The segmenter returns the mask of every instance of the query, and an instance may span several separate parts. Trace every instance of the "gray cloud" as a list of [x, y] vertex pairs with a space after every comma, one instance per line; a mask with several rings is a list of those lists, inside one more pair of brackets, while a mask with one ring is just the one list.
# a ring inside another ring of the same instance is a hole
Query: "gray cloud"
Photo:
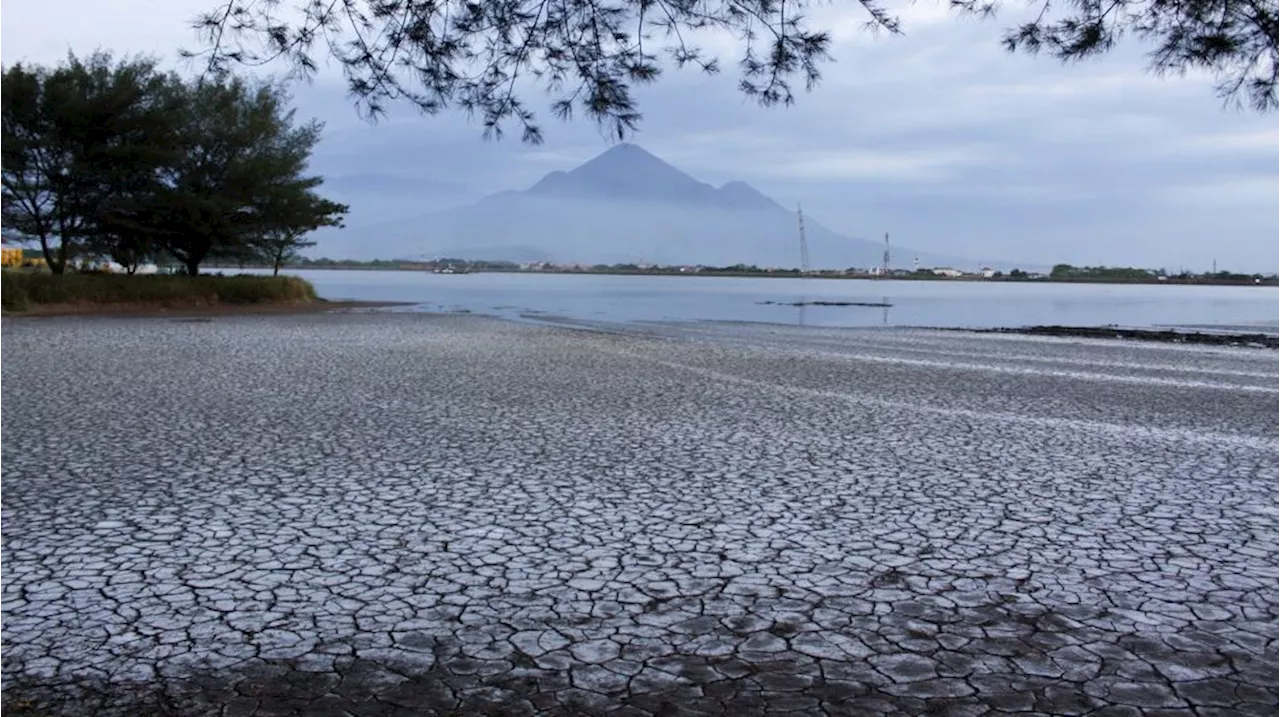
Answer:
[[[1222, 267], [1276, 270], [1278, 255], [1277, 119], [1221, 109], [1206, 77], [1156, 78], [1144, 72], [1141, 48], [1126, 46], [1095, 62], [1065, 67], [1049, 59], [1005, 55], [998, 45], [1001, 23], [950, 18], [941, 3], [905, 5], [906, 37], [870, 36], [855, 9], [832, 5], [815, 8], [838, 42], [823, 84], [787, 109], [760, 109], [739, 95], [731, 72], [717, 78], [676, 71], [639, 93], [646, 119], [635, 142], [700, 178], [717, 184], [742, 178], [787, 205], [799, 201], [833, 231], [871, 238], [887, 231], [923, 251], [1006, 257], [1030, 262], [1117, 263], [1205, 268], [1216, 258]], [[456, 114], [422, 119], [405, 106], [377, 126], [358, 119], [338, 80], [329, 75], [295, 90], [302, 113], [326, 120], [327, 136], [315, 159], [314, 169], [334, 177], [375, 175], [441, 182], [462, 187], [446, 201], [465, 201], [496, 190], [528, 187], [549, 170], [570, 168], [605, 149], [609, 142], [589, 123], [561, 124], [546, 116], [546, 143], [538, 148], [519, 145], [518, 135], [498, 143], [481, 141], [479, 127]], [[78, 0], [12, 0], [4, 5], [3, 60], [57, 61], [67, 49], [170, 52], [194, 39], [185, 21], [208, 3], [190, 0], [157, 5], [141, 0], [104, 4]], [[365, 212], [422, 214], [439, 199], [425, 190]], [[708, 45], [732, 50], [721, 38], [708, 37]]]

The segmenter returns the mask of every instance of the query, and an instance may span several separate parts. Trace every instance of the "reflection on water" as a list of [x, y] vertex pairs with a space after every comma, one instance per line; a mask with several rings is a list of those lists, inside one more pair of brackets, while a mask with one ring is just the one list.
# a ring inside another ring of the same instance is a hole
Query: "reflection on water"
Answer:
[[[797, 325], [802, 326], [806, 326], [806, 310], [811, 303], [817, 299], [805, 298], [801, 298], [798, 303], [797, 308]], [[891, 305], [887, 296], [880, 298], [879, 303], [884, 304], [881, 308], [881, 325], [887, 326], [891, 324], [889, 320]], [[864, 307], [838, 307], [854, 309]]]
[[[414, 302], [416, 311], [464, 311], [515, 318], [529, 314], [606, 322], [659, 321], [742, 321], [824, 326], [894, 326], [986, 327], [1038, 325], [1094, 326], [1241, 325], [1272, 329], [1280, 323], [1279, 292], [1275, 287], [1061, 284], [996, 282], [669, 277], [482, 273], [450, 276], [408, 271], [364, 271], [316, 270], [295, 272], [312, 281], [323, 298]], [[815, 301], [890, 304], [884, 307], [813, 305]]]

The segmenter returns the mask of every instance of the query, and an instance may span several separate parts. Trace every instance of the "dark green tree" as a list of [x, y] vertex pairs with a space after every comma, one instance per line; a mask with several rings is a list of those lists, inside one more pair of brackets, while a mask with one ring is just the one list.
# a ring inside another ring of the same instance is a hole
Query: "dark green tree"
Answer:
[[2, 188], [0, 196], [0, 212], [5, 226], [39, 242], [48, 264], [55, 273], [61, 273], [66, 263], [66, 247], [52, 244], [58, 236], [56, 230], [57, 218], [63, 207], [54, 186], [56, 179], [67, 166], [62, 157], [56, 154], [50, 138], [51, 122], [46, 111], [45, 84], [48, 74], [41, 68], [31, 68], [18, 64], [5, 70], [0, 81], [0, 157]]
[[70, 54], [66, 63], [52, 70], [16, 64], [3, 72], [2, 133], [3, 218], [6, 224], [37, 240], [52, 272], [61, 274], [76, 255], [102, 253], [104, 236], [111, 231], [106, 222], [109, 213], [150, 182], [156, 169], [169, 154], [166, 147], [165, 78], [156, 71], [154, 62], [148, 59], [113, 60], [112, 55], [98, 52], [82, 60]]
[[[306, 216], [293, 204], [279, 199], [297, 191], [308, 195], [319, 180], [304, 176], [310, 155], [322, 132], [317, 121], [294, 126], [294, 112], [287, 107], [287, 95], [278, 85], [252, 84], [238, 78], [218, 78], [183, 87], [183, 109], [178, 130], [178, 152], [175, 161], [163, 171], [148, 209], [140, 224], [149, 228], [150, 240], [181, 262], [191, 276], [198, 274], [200, 264], [210, 257], [246, 258], [260, 253], [260, 243], [283, 232], [304, 233], [344, 213], [345, 207], [322, 202], [311, 205], [322, 217]], [[283, 215], [274, 214], [276, 207], [285, 207]]]
[[138, 223], [154, 198], [158, 180], [179, 156], [179, 127], [175, 120], [182, 112], [182, 80], [175, 75], [158, 73], [149, 61], [139, 65], [122, 64], [115, 72], [116, 102], [95, 118], [90, 118], [102, 132], [93, 155], [78, 170], [82, 177], [80, 192], [85, 198], [85, 236], [84, 253], [94, 257], [111, 259], [133, 275], [142, 263], [155, 260], [158, 252], [147, 229]]
[[252, 241], [260, 257], [270, 262], [273, 268], [273, 275], [277, 275], [285, 262], [299, 259], [299, 250], [316, 244], [306, 237], [311, 232], [322, 227], [341, 227], [342, 217], [349, 211], [347, 206], [320, 197], [313, 190], [321, 184], [320, 178], [305, 178], [293, 182], [283, 183], [271, 188], [263, 204], [264, 224], [256, 229], [258, 235]]
[[[791, 104], [796, 78], [808, 89], [820, 79], [820, 64], [828, 58], [829, 34], [811, 27], [804, 13], [813, 0], [356, 0], [275, 2], [227, 0], [194, 21], [206, 43], [188, 56], [204, 56], [210, 69], [220, 72], [235, 64], [262, 65], [282, 58], [300, 75], [313, 74], [323, 54], [338, 61], [361, 108], [377, 116], [389, 101], [407, 101], [430, 115], [453, 106], [480, 116], [487, 136], [501, 134], [503, 122], [516, 121], [528, 143], [542, 140], [538, 122], [518, 88], [521, 78], [540, 83], [553, 95], [551, 110], [562, 119], [581, 111], [620, 137], [635, 128], [640, 116], [631, 87], [658, 79], [666, 56], [676, 67], [692, 64], [707, 72], [719, 71], [719, 58], [707, 55], [695, 42], [695, 32], [707, 29], [734, 36], [741, 47], [738, 64], [741, 90], [764, 105]], [[1004, 42], [1010, 51], [1047, 52], [1068, 61], [1108, 52], [1120, 37], [1131, 34], [1151, 48], [1150, 67], [1163, 73], [1205, 68], [1217, 74], [1221, 96], [1267, 110], [1277, 107], [1277, 0], [1032, 0], [1042, 8], [1035, 21], [1007, 30]], [[858, 0], [872, 28], [899, 34], [903, 29], [882, 0]], [[997, 11], [996, 0], [949, 0], [960, 13], [991, 15]]]
[[270, 245], [277, 256], [304, 241], [304, 234], [318, 227], [336, 225], [347, 208], [316, 195], [321, 179], [307, 175], [307, 163], [322, 130], [315, 121], [296, 125], [283, 88], [226, 77], [193, 82], [158, 72], [153, 61], [144, 59], [113, 60], [108, 53], [96, 53], [83, 61], [73, 56], [54, 69], [16, 65], [3, 72], [3, 218], [6, 226], [38, 240], [51, 271], [62, 273], [73, 259], [111, 258], [132, 273], [141, 262], [169, 254], [194, 275], [206, 258], [258, 256]]

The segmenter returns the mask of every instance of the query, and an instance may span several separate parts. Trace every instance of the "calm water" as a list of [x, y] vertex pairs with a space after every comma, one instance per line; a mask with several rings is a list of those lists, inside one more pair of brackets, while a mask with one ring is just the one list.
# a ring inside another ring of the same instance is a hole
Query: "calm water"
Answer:
[[[519, 274], [436, 275], [424, 272], [319, 270], [294, 272], [311, 281], [323, 298], [415, 302], [414, 311], [462, 311], [515, 318], [560, 318], [596, 322], [717, 320], [834, 326], [872, 326], [986, 327], [1038, 325], [1127, 326], [1217, 325], [1275, 328], [1280, 322], [1280, 290], [1274, 287], [1048, 284], [962, 282]], [[891, 307], [804, 307], [765, 305], [760, 302], [817, 301], [887, 302]]]

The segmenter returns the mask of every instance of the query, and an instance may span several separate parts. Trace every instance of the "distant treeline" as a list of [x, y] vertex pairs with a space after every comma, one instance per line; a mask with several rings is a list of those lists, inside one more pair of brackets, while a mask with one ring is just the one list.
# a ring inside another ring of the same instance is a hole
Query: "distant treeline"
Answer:
[[[468, 269], [474, 271], [520, 271], [522, 266], [514, 262], [506, 261], [471, 261], [462, 259], [446, 258], [431, 261], [400, 259], [350, 260], [302, 257], [290, 258], [283, 266], [304, 269], [363, 269], [402, 270], [430, 270], [447, 267]], [[229, 266], [249, 268], [269, 267], [273, 264], [263, 257], [245, 256], [235, 258], [231, 261], [215, 262], [218, 266]]]
[[[303, 269], [341, 269], [437, 270], [447, 267], [479, 272], [590, 273], [602, 274], [797, 277], [808, 275], [831, 278], [866, 278], [878, 276], [865, 269], [856, 268], [803, 271], [797, 268], [767, 268], [742, 263], [722, 266], [692, 265], [645, 265], [629, 263], [582, 265], [555, 265], [547, 263], [520, 264], [509, 261], [476, 261], [457, 258], [442, 258], [429, 261], [384, 259], [360, 261], [300, 257], [289, 262], [288, 266]], [[892, 270], [889, 276], [896, 279], [947, 281], [961, 280], [1031, 282], [1175, 283], [1277, 285], [1277, 275], [1246, 274], [1223, 271], [1197, 274], [1184, 271], [1173, 275], [1165, 271], [1128, 267], [1078, 267], [1060, 263], [1048, 274], [1038, 274], [1015, 268], [1007, 272], [995, 271], [989, 275], [969, 274], [959, 277], [940, 275], [932, 269]], [[266, 262], [251, 257], [234, 265], [240, 266], [266, 266]]]
[[1068, 264], [1056, 264], [1050, 272], [1049, 279], [1055, 281], [1108, 281], [1153, 283], [1157, 282], [1194, 283], [1262, 283], [1273, 284], [1277, 283], [1277, 274], [1265, 275], [1260, 273], [1246, 274], [1226, 271], [1208, 272], [1198, 274], [1187, 271], [1172, 274], [1163, 269], [1148, 269], [1129, 267], [1109, 267], [1105, 266], [1079, 267]]

